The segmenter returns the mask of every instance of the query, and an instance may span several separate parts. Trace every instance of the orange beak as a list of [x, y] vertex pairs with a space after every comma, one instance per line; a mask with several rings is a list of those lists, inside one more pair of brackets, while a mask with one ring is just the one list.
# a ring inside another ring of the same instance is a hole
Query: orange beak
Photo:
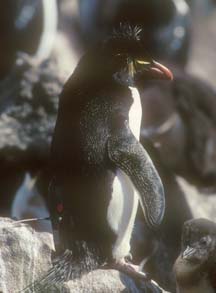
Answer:
[[173, 80], [173, 75], [171, 71], [165, 66], [155, 61], [153, 61], [153, 66], [151, 66], [150, 70], [154, 75], [156, 77], [160, 79]]

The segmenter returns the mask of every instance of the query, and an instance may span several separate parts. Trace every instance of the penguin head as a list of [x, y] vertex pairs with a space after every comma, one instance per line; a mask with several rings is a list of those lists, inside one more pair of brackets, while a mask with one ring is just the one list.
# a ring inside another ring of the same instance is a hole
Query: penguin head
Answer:
[[137, 27], [132, 27], [128, 25], [120, 25], [120, 28], [114, 31], [112, 35], [108, 37], [103, 41], [96, 45], [85, 54], [81, 60], [78, 67], [79, 67], [80, 73], [91, 75], [91, 78], [104, 82], [111, 79], [120, 84], [127, 86], [136, 86], [146, 80], [157, 79], [170, 79], [174, 78], [168, 68], [153, 60], [146, 50], [145, 50], [139, 37], [141, 30]]
[[[193, 219], [186, 222], [184, 224], [182, 236], [182, 248], [181, 253], [175, 262], [174, 267], [174, 271], [177, 285], [178, 289], [178, 292], [197, 292], [215, 292], [216, 288], [215, 278], [216, 274], [216, 224], [213, 222], [206, 219]], [[194, 288], [191, 291], [190, 288]]]
[[216, 246], [216, 237], [214, 236], [208, 235], [199, 239], [198, 241], [190, 243], [182, 253], [182, 258], [193, 263], [199, 263], [199, 264], [208, 262], [209, 258], [214, 255], [215, 250]]
[[184, 225], [182, 236], [182, 251], [181, 255], [184, 260], [194, 263], [200, 263], [198, 264], [209, 262], [212, 258], [215, 259], [216, 253], [216, 224], [206, 219], [192, 219], [194, 220], [187, 221]]

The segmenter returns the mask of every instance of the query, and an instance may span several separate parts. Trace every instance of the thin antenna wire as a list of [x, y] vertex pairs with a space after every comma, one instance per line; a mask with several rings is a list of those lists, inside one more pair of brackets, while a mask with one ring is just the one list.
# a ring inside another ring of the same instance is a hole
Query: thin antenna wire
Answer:
[[50, 220], [50, 217], [46, 217], [44, 218], [32, 218], [19, 220], [12, 223], [12, 224], [16, 224], [28, 222], [38, 221], [45, 220]]

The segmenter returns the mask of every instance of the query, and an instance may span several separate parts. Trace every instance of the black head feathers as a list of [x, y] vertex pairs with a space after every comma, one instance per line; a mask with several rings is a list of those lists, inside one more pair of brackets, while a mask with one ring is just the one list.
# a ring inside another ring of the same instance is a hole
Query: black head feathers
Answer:
[[113, 32], [110, 37], [110, 38], [117, 39], [125, 39], [139, 41], [140, 39], [140, 34], [142, 30], [141, 27], [137, 26], [132, 26], [126, 23], [120, 23], [120, 24], [118, 28], [114, 28]]
[[182, 242], [183, 248], [189, 244], [197, 241], [203, 237], [207, 235], [214, 235], [215, 238], [216, 236], [216, 223], [213, 222], [207, 219], [200, 218], [198, 219], [193, 219], [185, 222], [184, 225], [182, 235]]
[[109, 54], [117, 55], [119, 54], [131, 57], [135, 57], [139, 56], [140, 58], [144, 56], [145, 56], [145, 58], [151, 59], [151, 57], [148, 52], [144, 49], [143, 45], [140, 39], [141, 28], [138, 26], [134, 26], [130, 25], [127, 23], [121, 23], [116, 27], [114, 28], [112, 33], [102, 42], [102, 46], [105, 52]]

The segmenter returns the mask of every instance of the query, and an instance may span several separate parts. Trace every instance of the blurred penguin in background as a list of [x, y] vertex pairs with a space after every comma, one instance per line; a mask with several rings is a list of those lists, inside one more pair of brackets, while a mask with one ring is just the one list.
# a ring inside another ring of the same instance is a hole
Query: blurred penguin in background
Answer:
[[112, 28], [114, 26], [121, 22], [127, 22], [133, 25], [139, 25], [142, 29], [141, 38], [145, 47], [156, 59], [169, 61], [169, 62], [183, 66], [186, 64], [188, 56], [190, 44], [190, 25], [191, 27], [189, 5], [183, 0], [166, 0], [162, 1], [158, 0], [120, 0], [116, 1], [110, 0], [103, 1], [93, 0], [90, 1], [82, 0], [79, 5], [80, 13], [81, 31], [87, 45], [99, 39], [108, 33]]
[[[41, 62], [50, 57], [53, 49], [56, 32], [57, 31], [58, 17], [57, 0], [15, 0], [17, 1], [9, 0], [5, 1], [0, 1], [0, 86], [1, 90], [0, 97], [0, 105], [1, 135], [7, 134], [14, 130], [15, 134], [17, 130], [13, 125], [4, 124], [4, 116], [6, 111], [16, 103], [16, 99], [19, 94], [23, 80], [24, 72], [29, 67], [37, 66]], [[10, 163], [1, 163], [1, 187], [2, 193], [0, 196], [0, 207], [1, 216], [9, 216], [16, 217], [18, 215], [30, 214], [33, 216], [28, 209], [23, 214], [24, 208], [30, 206], [26, 199], [24, 192], [22, 194], [23, 198], [15, 199], [18, 194], [21, 195], [20, 189], [23, 190], [25, 179], [25, 173], [30, 174], [31, 170], [24, 170], [23, 164], [19, 163], [11, 168]], [[23, 65], [22, 57], [26, 60], [32, 58], [32, 65]], [[29, 200], [34, 201], [36, 196], [28, 191]], [[21, 200], [23, 204], [17, 204]], [[33, 82], [28, 79], [32, 86]], [[22, 85], [24, 89], [28, 86]], [[7, 111], [6, 115], [10, 116]], [[9, 213], [12, 208], [13, 212]], [[37, 91], [37, 96], [40, 94]]]
[[18, 0], [16, 1], [10, 0], [0, 2], [0, 78], [4, 77], [10, 70], [15, 61], [17, 52], [20, 51], [27, 53], [38, 58], [40, 61], [49, 57], [53, 47], [56, 33], [58, 20], [57, 1], [53, 0], [45, 1], [47, 0]]

